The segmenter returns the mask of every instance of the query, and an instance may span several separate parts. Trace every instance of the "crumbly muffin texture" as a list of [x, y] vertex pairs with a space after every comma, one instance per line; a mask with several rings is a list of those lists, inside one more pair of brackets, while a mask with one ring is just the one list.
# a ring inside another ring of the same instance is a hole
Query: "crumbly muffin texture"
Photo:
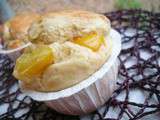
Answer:
[[[86, 79], [99, 69], [107, 60], [111, 53], [112, 49], [112, 41], [109, 35], [110, 28], [110, 22], [105, 16], [89, 12], [83, 11], [62, 11], [64, 12], [50, 13], [46, 14], [38, 21], [34, 22], [29, 31], [29, 35], [30, 39], [34, 45], [35, 49], [39, 44], [44, 44], [48, 46], [52, 51], [54, 61], [45, 68], [41, 74], [36, 74], [29, 78], [25, 77], [24, 72], [31, 73], [29, 70], [29, 65], [24, 71], [22, 76], [21, 72], [17, 69], [21, 64], [20, 60], [21, 59], [17, 60], [16, 66], [13, 73], [15, 77], [22, 81], [22, 88], [39, 91], [45, 92], [58, 91], [67, 88], [76, 84]], [[37, 71], [38, 67], [40, 69], [39, 65], [43, 65], [45, 63], [40, 64], [43, 59], [43, 57], [36, 59], [37, 55], [32, 55], [35, 56], [35, 61], [39, 62], [38, 66], [35, 62], [27, 63], [33, 67], [32, 72], [33, 74], [33, 69]], [[29, 51], [22, 53], [24, 57]], [[24, 61], [28, 61], [25, 59], [28, 57], [25, 57]]]
[[110, 23], [108, 19], [104, 16], [99, 14], [94, 13], [85, 11], [71, 11], [67, 10], [69, 11], [64, 11], [52, 13], [48, 13], [44, 15], [36, 22], [30, 27], [29, 32], [29, 39], [34, 43], [42, 42], [48, 44], [55, 42], [62, 42], [70, 40], [73, 40], [73, 38], [79, 36], [83, 36], [83, 34], [86, 34], [92, 32], [96, 32], [99, 34], [105, 35], [105, 36], [109, 33], [110, 27]]

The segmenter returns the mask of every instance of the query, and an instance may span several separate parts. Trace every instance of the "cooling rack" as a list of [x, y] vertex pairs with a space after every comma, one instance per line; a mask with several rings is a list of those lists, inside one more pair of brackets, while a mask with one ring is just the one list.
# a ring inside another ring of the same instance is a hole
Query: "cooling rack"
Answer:
[[[140, 10], [122, 10], [117, 12], [106, 13], [105, 15], [109, 17], [112, 23], [112, 27], [121, 33], [122, 37], [122, 50], [119, 56], [120, 66], [118, 78], [119, 79], [118, 84], [117, 82], [118, 87], [110, 98], [103, 107], [92, 113], [86, 118], [77, 116], [71, 116], [60, 114], [44, 105], [43, 103], [37, 102], [28, 97], [23, 95], [20, 91], [17, 85], [17, 80], [12, 76], [13, 64], [11, 60], [5, 55], [0, 55], [0, 119], [3, 120], [77, 120], [81, 119], [94, 120], [135, 120], [142, 119], [148, 116], [160, 114], [160, 13], [154, 13], [146, 11]], [[139, 90], [141, 94], [134, 92]], [[131, 98], [136, 96], [136, 100]], [[160, 119], [160, 115], [157, 119]]]

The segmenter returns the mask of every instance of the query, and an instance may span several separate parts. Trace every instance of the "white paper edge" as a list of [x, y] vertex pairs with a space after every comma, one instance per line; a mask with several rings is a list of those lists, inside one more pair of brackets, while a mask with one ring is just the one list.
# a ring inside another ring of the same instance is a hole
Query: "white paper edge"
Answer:
[[0, 54], [12, 54], [14, 52], [18, 52], [23, 49], [29, 46], [30, 45], [32, 44], [30, 42], [26, 44], [14, 49], [8, 50], [0, 49]]
[[[113, 41], [112, 42], [113, 44], [112, 53], [108, 60], [107, 61], [100, 69], [91, 76], [85, 80], [84, 80], [78, 84], [75, 85], [69, 88], [67, 88], [63, 90], [55, 92], [37, 92], [37, 91], [21, 89], [21, 90], [25, 95], [29, 96], [33, 99], [37, 101], [44, 101], [55, 100], [61, 98], [70, 96], [80, 91], [84, 88], [86, 88], [96, 81], [97, 80], [101, 79], [104, 75], [110, 68], [115, 62], [117, 58], [118, 54], [119, 55], [121, 48], [121, 37], [119, 33], [113, 29], [111, 29], [110, 35]], [[19, 80], [19, 82], [21, 88], [21, 83]]]

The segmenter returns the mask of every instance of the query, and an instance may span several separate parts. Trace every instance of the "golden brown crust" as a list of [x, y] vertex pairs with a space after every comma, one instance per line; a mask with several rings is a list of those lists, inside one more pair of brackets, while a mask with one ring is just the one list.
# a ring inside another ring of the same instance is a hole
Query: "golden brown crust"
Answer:
[[95, 19], [100, 17], [104, 20], [107, 20], [109, 22], [107, 17], [106, 17], [103, 15], [91, 12], [87, 11], [79, 10], [63, 10], [65, 11], [51, 12], [43, 14], [44, 17], [49, 17], [64, 16], [73, 17], [74, 18], [75, 17], [87, 19]]
[[73, 37], [80, 36], [84, 33], [88, 33], [94, 31], [99, 32], [106, 35], [110, 30], [110, 23], [109, 19], [104, 16], [100, 14], [93, 13], [91, 12], [85, 11], [65, 10], [67, 11], [52, 12], [42, 15], [41, 19], [33, 24], [29, 30], [29, 37], [31, 41], [36, 43], [39, 42], [43, 43], [48, 44], [55, 42], [63, 42], [68, 40], [72, 40]]
[[39, 15], [35, 13], [24, 13], [22, 14], [17, 16], [10, 20], [10, 27], [11, 31], [10, 29], [11, 35], [15, 38], [20, 39], [24, 37], [26, 35], [29, 28], [32, 23], [39, 18]]
[[51, 18], [49, 17], [53, 18], [59, 16], [63, 16], [70, 17], [70, 19], [71, 19], [77, 18], [82, 20], [86, 19], [84, 20], [89, 20], [89, 21], [93, 19], [99, 19], [103, 20], [106, 24], [110, 25], [110, 20], [105, 16], [101, 14], [96, 13], [88, 11], [78, 10], [63, 10], [65, 11], [53, 12], [45, 13], [43, 16], [44, 18], [48, 18], [46, 17]]
[[7, 44], [11, 44], [9, 43], [11, 39], [12, 40], [17, 40], [17, 39], [22, 41], [23, 43], [26, 38], [27, 40], [27, 36], [28, 30], [32, 23], [38, 19], [39, 17], [40, 19], [40, 15], [39, 15], [35, 13], [22, 13], [20, 14], [19, 14], [14, 17], [10, 20], [5, 23], [3, 27], [3, 37], [6, 43]]

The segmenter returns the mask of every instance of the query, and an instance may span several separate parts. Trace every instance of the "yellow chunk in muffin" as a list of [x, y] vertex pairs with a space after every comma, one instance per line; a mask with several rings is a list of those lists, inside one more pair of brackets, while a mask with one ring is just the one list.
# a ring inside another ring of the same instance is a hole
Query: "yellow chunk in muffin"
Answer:
[[40, 46], [39, 46], [33, 49], [31, 49], [31, 51], [24, 53], [17, 59], [15, 68], [14, 75], [16, 74], [16, 77], [20, 80], [27, 82], [28, 79], [29, 81], [29, 79], [34, 77], [37, 76], [41, 75], [44, 70], [51, 64], [54, 62], [54, 58], [53, 54], [52, 49], [47, 46], [43, 45], [42, 45]]
[[88, 47], [89, 48], [93, 50], [93, 51], [97, 51], [104, 42], [104, 36], [102, 35], [98, 35], [97, 33], [93, 32], [79, 37], [75, 37], [73, 40], [73, 42], [82, 46]]

